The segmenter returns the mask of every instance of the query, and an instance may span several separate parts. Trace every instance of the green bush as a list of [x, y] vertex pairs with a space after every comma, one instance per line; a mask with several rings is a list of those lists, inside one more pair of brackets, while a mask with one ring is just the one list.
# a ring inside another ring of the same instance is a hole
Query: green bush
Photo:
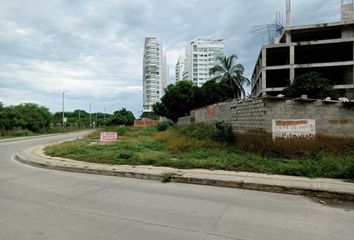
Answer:
[[194, 138], [200, 140], [212, 139], [214, 134], [214, 131], [213, 126], [202, 124], [191, 124], [193, 125], [189, 125], [178, 127], [177, 130], [181, 133], [188, 137]]
[[232, 142], [233, 138], [232, 126], [230, 124], [223, 122], [225, 121], [220, 121], [216, 123], [214, 124], [216, 125], [194, 124], [185, 126], [177, 127], [177, 130], [184, 135], [188, 137], [193, 138], [200, 140], [213, 140], [219, 142]]
[[317, 99], [323, 99], [327, 97], [331, 97], [332, 99], [336, 99], [340, 96], [337, 90], [333, 89], [333, 86], [329, 80], [321, 76], [321, 74], [316, 72], [310, 72], [305, 74], [304, 74], [295, 78], [294, 82], [289, 85], [284, 91], [285, 96], [295, 98], [299, 97], [302, 95], [306, 95], [310, 98]]
[[214, 140], [221, 142], [231, 142], [233, 139], [233, 135], [232, 128], [231, 124], [227, 123], [226, 123], [223, 121], [218, 121], [220, 122], [216, 122], [214, 128], [214, 137], [213, 135]]
[[118, 127], [116, 130], [119, 136], [123, 136], [129, 131], [129, 127]]
[[165, 121], [161, 122], [156, 126], [156, 127], [158, 131], [164, 131], [168, 129], [171, 124], [169, 123], [171, 122]]
[[16, 131], [15, 131], [13, 135], [18, 137], [23, 136], [29, 136], [33, 134], [33, 132], [29, 130], [18, 130]]

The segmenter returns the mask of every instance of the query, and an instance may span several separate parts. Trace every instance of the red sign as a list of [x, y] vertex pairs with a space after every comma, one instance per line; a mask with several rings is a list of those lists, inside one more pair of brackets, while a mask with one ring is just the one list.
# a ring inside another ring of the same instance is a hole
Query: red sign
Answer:
[[118, 136], [117, 132], [101, 132], [100, 135], [100, 142], [110, 142], [117, 141]]

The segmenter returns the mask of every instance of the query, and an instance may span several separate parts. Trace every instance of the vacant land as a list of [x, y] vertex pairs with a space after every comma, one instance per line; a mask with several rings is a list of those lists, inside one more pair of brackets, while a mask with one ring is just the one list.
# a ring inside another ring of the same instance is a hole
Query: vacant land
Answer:
[[236, 141], [231, 143], [224, 143], [215, 141], [210, 136], [210, 127], [202, 126], [188, 127], [172, 127], [165, 131], [160, 132], [154, 127], [141, 128], [127, 127], [112, 129], [119, 133], [119, 142], [108, 144], [98, 144], [98, 131], [83, 139], [52, 146], [45, 148], [46, 155], [69, 158], [82, 161], [113, 164], [167, 166], [184, 169], [201, 168], [216, 170], [244, 171], [273, 174], [280, 174], [313, 177], [321, 177], [338, 178], [354, 180], [354, 157], [351, 145], [345, 147], [350, 150], [342, 154], [334, 154], [324, 151], [298, 156], [288, 157], [257, 153], [247, 152], [241, 149]]

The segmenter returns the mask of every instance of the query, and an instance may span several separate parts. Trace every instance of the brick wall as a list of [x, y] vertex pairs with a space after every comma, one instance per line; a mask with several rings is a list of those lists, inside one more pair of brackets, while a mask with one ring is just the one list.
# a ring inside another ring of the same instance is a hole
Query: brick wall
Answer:
[[134, 122], [134, 126], [141, 127], [150, 126], [154, 126], [158, 125], [160, 121], [156, 120], [135, 120]]
[[194, 123], [201, 123], [212, 124], [218, 121], [224, 121], [230, 123], [235, 131], [259, 131], [272, 132], [272, 119], [316, 119], [316, 133], [341, 137], [354, 137], [354, 102], [346, 103], [317, 101], [313, 100], [290, 100], [268, 97], [255, 99], [242, 101], [238, 100], [227, 101], [191, 111], [191, 116], [178, 119], [178, 125], [182, 125]]

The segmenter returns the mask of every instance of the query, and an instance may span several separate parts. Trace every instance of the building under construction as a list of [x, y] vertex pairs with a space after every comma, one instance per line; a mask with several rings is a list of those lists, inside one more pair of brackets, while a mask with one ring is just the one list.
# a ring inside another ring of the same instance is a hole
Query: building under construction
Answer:
[[341, 21], [339, 22], [300, 26], [291, 26], [290, 22], [291, 16], [290, 1], [287, 1], [287, 24], [279, 38], [277, 38], [273, 44], [263, 46], [252, 76], [252, 96], [259, 96], [266, 95], [275, 96], [280, 94], [289, 83], [293, 81], [296, 77], [309, 72], [318, 72], [324, 77], [330, 80], [334, 87], [340, 91], [341, 95], [354, 100], [354, 41], [353, 0], [347, 1], [342, 0], [341, 11]]

